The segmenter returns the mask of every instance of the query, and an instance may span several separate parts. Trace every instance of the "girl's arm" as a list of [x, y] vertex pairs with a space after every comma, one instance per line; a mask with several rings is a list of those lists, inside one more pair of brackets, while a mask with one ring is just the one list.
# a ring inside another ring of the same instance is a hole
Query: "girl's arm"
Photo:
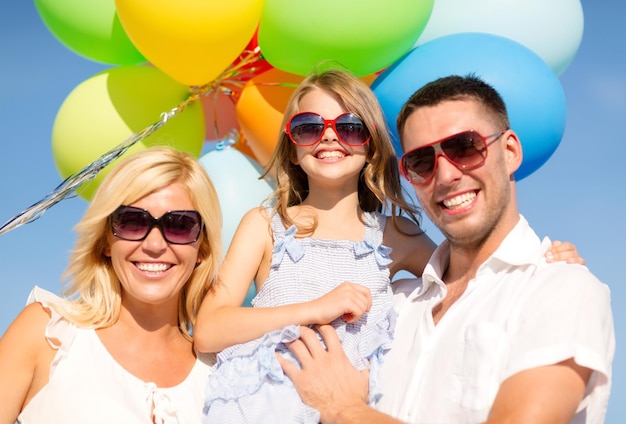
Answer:
[[358, 284], [344, 283], [329, 293], [318, 299], [303, 303], [267, 308], [242, 307], [251, 282], [259, 275], [263, 280], [268, 275], [273, 245], [267, 216], [263, 209], [258, 208], [250, 211], [243, 217], [234, 235], [223, 263], [218, 273], [218, 279], [203, 301], [199, 311], [194, 331], [194, 343], [199, 352], [218, 352], [229, 346], [258, 338], [270, 331], [277, 330], [291, 324], [304, 325], [319, 323], [327, 323], [343, 315], [348, 322], [352, 322], [360, 318], [371, 307], [371, 297], [368, 289]]
[[48, 344], [45, 338], [45, 328], [50, 318], [40, 303], [34, 303], [29, 305], [22, 311], [8, 328], [0, 340], [0, 393], [0, 423], [11, 424], [15, 422], [24, 405], [47, 383], [49, 374], [49, 367], [55, 352]]

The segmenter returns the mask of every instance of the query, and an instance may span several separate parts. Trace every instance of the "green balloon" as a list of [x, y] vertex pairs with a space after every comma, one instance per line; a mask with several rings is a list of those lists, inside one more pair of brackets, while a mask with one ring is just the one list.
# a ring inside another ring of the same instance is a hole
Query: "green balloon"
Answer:
[[120, 22], [116, 12], [114, 0], [35, 0], [35, 5], [40, 16], [47, 28], [61, 43], [74, 52], [88, 59], [107, 64], [116, 64], [120, 65], [135, 64], [146, 62], [146, 60], [129, 39]]
[[[146, 65], [129, 65], [117, 67], [98, 73], [79, 84], [66, 98], [57, 113], [52, 132], [52, 151], [55, 164], [63, 178], [73, 175], [132, 136], [136, 136], [149, 126], [162, 120], [161, 113], [170, 111], [189, 96], [189, 86], [178, 83], [155, 67]], [[178, 113], [150, 135], [132, 145], [122, 157], [155, 145], [167, 145], [189, 153], [195, 157], [200, 155], [204, 141], [205, 129], [204, 113], [201, 102], [196, 101]], [[77, 194], [89, 201], [104, 177], [116, 163], [115, 161], [98, 173], [95, 179], [80, 187]]]
[[410, 50], [425, 27], [432, 11], [435, 0], [320, 0], [313, 2], [286, 0], [266, 0], [259, 27], [258, 40], [264, 58], [275, 68], [298, 75], [307, 75], [321, 63], [328, 61], [337, 62], [359, 76], [369, 75], [388, 67]]

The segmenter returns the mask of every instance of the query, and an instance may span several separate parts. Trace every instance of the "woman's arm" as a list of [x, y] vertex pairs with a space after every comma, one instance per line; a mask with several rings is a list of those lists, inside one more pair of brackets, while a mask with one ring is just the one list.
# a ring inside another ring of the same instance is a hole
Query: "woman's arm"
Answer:
[[371, 296], [368, 289], [360, 285], [346, 282], [322, 297], [309, 302], [268, 308], [241, 307], [251, 282], [258, 275], [268, 275], [272, 249], [272, 238], [269, 231], [267, 214], [261, 209], [254, 209], [245, 215], [236, 231], [225, 259], [218, 273], [218, 281], [205, 297], [199, 311], [194, 332], [194, 342], [197, 349], [202, 352], [218, 352], [229, 346], [258, 338], [270, 331], [277, 330], [291, 324], [305, 325], [317, 323], [327, 323], [343, 315], [348, 323], [358, 319], [371, 307]]
[[0, 340], [0, 406], [0, 424], [13, 424], [16, 420], [23, 407], [48, 381], [50, 364], [56, 352], [48, 344], [45, 338], [45, 327], [51, 318], [40, 303], [34, 303], [29, 305], [22, 311], [8, 328]]

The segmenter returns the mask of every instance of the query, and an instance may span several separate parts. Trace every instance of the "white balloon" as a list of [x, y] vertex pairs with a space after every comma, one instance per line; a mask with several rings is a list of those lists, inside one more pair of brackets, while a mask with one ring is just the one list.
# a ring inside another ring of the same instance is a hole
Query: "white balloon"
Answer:
[[573, 59], [580, 45], [583, 33], [584, 21], [582, 5], [580, 0], [435, 0], [432, 13], [424, 30], [416, 42], [415, 47], [442, 36], [464, 32], [480, 32], [503, 36], [523, 44], [540, 56], [558, 76], [567, 68]]

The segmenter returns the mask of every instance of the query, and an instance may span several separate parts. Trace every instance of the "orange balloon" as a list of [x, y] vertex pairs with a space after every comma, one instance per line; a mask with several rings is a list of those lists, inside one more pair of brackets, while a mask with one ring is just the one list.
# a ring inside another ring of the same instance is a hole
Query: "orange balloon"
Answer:
[[305, 77], [288, 73], [274, 68], [254, 77], [248, 81], [242, 90], [235, 109], [241, 130], [250, 148], [261, 165], [266, 166], [270, 159], [276, 145], [285, 108], [296, 87]]

